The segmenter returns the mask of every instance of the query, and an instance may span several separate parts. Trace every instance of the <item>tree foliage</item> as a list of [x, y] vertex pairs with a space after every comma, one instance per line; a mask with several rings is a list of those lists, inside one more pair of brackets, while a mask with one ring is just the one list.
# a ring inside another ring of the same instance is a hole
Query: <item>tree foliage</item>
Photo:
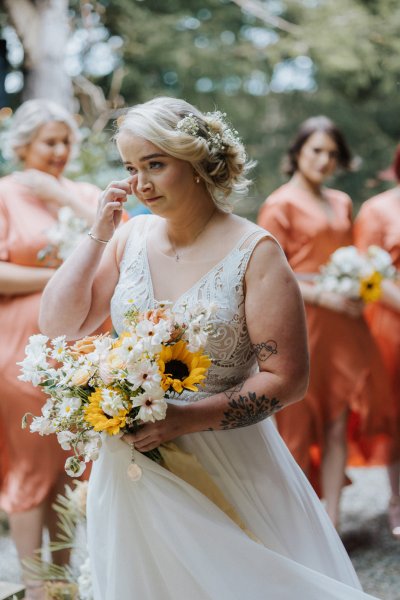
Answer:
[[[206, 111], [218, 107], [227, 113], [246, 144], [250, 157], [259, 161], [254, 173], [255, 185], [249, 200], [240, 210], [253, 218], [262, 199], [283, 181], [279, 167], [282, 156], [300, 122], [311, 115], [324, 114], [334, 119], [346, 134], [355, 155], [359, 156], [361, 167], [357, 173], [340, 176], [335, 184], [349, 192], [357, 204], [386, 185], [377, 175], [390, 164], [393, 152], [400, 135], [400, 122], [397, 117], [400, 79], [399, 52], [400, 6], [396, 0], [192, 0], [93, 0], [85, 4], [98, 13], [111, 36], [121, 36], [124, 42], [120, 50], [120, 66], [124, 74], [117, 102], [113, 100], [109, 106], [130, 105], [158, 95], [181, 96]], [[115, 83], [115, 73], [91, 79], [108, 99]], [[71, 15], [79, 12], [82, 2], [71, 0]]]

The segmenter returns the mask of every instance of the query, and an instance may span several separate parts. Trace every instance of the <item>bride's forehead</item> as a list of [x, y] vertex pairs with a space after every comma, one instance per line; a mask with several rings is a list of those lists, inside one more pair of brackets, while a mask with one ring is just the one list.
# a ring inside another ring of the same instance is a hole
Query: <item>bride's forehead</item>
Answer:
[[123, 131], [118, 134], [117, 141], [117, 145], [120, 153], [124, 160], [139, 160], [144, 156], [162, 152], [159, 147], [158, 147], [147, 139], [126, 131]]

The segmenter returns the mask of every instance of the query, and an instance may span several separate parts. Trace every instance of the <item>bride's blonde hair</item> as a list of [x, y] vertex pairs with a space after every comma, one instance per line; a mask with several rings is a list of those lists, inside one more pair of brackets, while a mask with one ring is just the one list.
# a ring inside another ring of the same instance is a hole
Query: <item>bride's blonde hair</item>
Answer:
[[130, 108], [124, 116], [118, 119], [117, 124], [116, 141], [121, 132], [128, 132], [148, 140], [169, 155], [192, 164], [194, 170], [203, 180], [217, 207], [226, 212], [231, 212], [234, 198], [246, 194], [251, 181], [246, 178], [246, 174], [252, 164], [247, 161], [245, 150], [235, 131], [229, 128], [221, 112], [203, 113], [184, 100], [166, 97], [160, 97]]

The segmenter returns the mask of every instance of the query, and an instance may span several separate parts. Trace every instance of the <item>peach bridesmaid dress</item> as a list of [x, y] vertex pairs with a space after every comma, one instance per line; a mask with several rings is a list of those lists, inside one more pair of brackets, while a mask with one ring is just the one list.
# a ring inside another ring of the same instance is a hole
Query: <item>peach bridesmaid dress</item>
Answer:
[[[397, 270], [400, 270], [400, 186], [371, 198], [363, 204], [355, 222], [355, 243], [362, 251], [371, 245], [378, 245], [390, 253], [393, 263]], [[380, 349], [390, 380], [396, 412], [395, 418], [396, 424], [396, 436], [391, 449], [392, 458], [399, 458], [400, 430], [400, 313], [395, 311], [379, 302], [367, 306], [365, 313], [372, 333]]]
[[[389, 391], [382, 360], [364, 319], [360, 318], [355, 319], [319, 306], [306, 304], [311, 364], [309, 389], [303, 402], [296, 403], [277, 414], [277, 422], [279, 430], [298, 463], [309, 476], [316, 490], [320, 492], [319, 477], [319, 467], [321, 452], [324, 446], [324, 429], [349, 409], [349, 448], [354, 460], [359, 463], [379, 461], [378, 455], [378, 442], [381, 436], [392, 429], [393, 409], [388, 401]], [[353, 244], [351, 198], [343, 192], [327, 189], [326, 193], [331, 210], [329, 216], [308, 193], [289, 184], [285, 184], [272, 193], [260, 209], [258, 223], [277, 237], [293, 269], [300, 277], [317, 273], [337, 248]]]
[[[28, 412], [38, 415], [46, 397], [39, 388], [18, 380], [19, 368], [16, 363], [24, 358], [24, 350], [29, 336], [38, 333], [38, 315], [41, 292], [22, 295], [0, 295], [0, 369], [1, 375], [0, 408], [0, 507], [8, 513], [30, 510], [44, 500], [63, 471], [67, 454], [59, 446], [55, 436], [42, 437], [21, 428], [22, 416]], [[42, 266], [37, 257], [38, 251], [47, 245], [46, 231], [54, 224], [55, 218], [48, 211], [42, 201], [34, 197], [28, 189], [14, 180], [12, 175], [0, 179], [0, 260], [23, 266]], [[97, 204], [99, 189], [91, 184], [62, 179], [63, 185], [86, 203]]]

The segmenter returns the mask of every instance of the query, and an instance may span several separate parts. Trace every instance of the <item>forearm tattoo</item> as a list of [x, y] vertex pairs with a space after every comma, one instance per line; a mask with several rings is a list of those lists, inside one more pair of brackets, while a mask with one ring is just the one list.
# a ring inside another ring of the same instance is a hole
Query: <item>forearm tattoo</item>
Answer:
[[277, 342], [274, 340], [267, 340], [266, 342], [262, 342], [258, 344], [253, 344], [253, 348], [254, 352], [258, 359], [262, 362], [266, 361], [271, 355], [278, 353], [277, 346]]
[[255, 392], [248, 392], [244, 394], [240, 394], [243, 384], [225, 392], [229, 401], [228, 405], [229, 409], [224, 412], [224, 417], [220, 423], [220, 428], [225, 430], [249, 426], [261, 421], [269, 417], [283, 407], [277, 398], [268, 398], [263, 394], [258, 396]]

